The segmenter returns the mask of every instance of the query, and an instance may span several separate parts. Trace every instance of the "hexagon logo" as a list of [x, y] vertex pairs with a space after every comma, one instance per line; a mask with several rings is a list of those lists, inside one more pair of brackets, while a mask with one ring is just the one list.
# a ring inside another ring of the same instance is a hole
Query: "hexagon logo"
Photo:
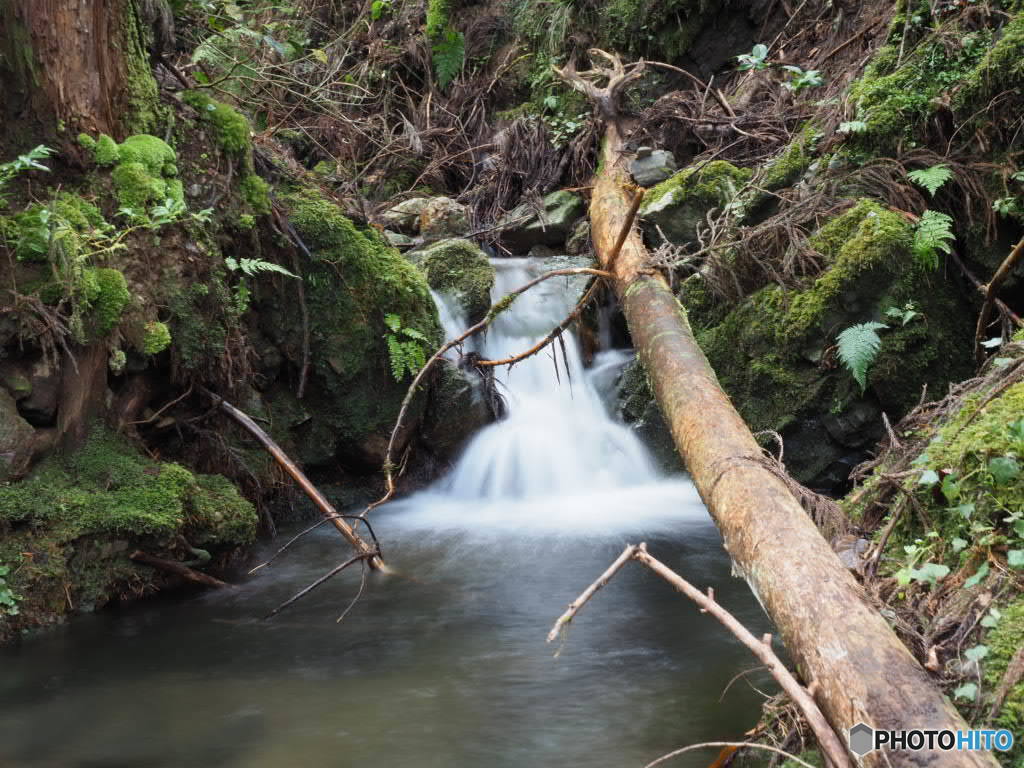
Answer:
[[848, 741], [850, 749], [857, 757], [861, 757], [874, 750], [873, 728], [863, 722], [859, 722], [848, 730]]

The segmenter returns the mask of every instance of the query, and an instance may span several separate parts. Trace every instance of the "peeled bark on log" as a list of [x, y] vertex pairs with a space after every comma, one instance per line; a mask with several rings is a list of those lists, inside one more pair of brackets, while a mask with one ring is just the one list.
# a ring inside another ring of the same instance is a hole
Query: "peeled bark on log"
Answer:
[[[612, 265], [608, 265], [632, 199], [621, 124], [605, 115], [607, 128], [590, 207], [593, 240], [602, 266], [614, 273], [613, 286], [620, 300], [636, 349], [652, 381], [656, 399], [700, 495], [723, 535], [724, 543], [735, 565], [774, 622], [806, 683], [816, 683], [817, 700], [835, 730], [846, 737], [847, 729], [861, 721], [880, 729], [967, 729], [965, 722], [877, 611], [868, 604], [863, 592], [782, 481], [760, 464], [761, 449], [723, 390], [693, 335], [685, 313], [663, 276], [648, 266], [647, 253], [639, 233], [631, 231]], [[990, 753], [893, 751], [866, 755], [861, 764], [941, 767], [998, 765]], [[571, 73], [561, 75], [581, 90]]]

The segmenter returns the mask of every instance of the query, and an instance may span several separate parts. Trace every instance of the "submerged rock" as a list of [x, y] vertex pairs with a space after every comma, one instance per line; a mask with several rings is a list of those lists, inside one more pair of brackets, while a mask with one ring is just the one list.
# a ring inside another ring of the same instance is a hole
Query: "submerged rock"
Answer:
[[642, 147], [637, 150], [636, 157], [630, 162], [630, 172], [635, 182], [641, 187], [651, 187], [664, 181], [673, 175], [678, 170], [673, 154], [666, 150], [653, 150], [648, 147]]
[[490, 306], [490, 292], [494, 282], [495, 272], [486, 255], [474, 242], [463, 239], [446, 239], [407, 254], [407, 258], [423, 271], [431, 288], [454, 297], [462, 308], [471, 324], [482, 320]]
[[520, 205], [505, 218], [501, 237], [502, 243], [514, 253], [527, 253], [533, 246], [542, 245], [552, 246], [564, 243], [573, 230], [573, 226], [585, 210], [584, 201], [579, 196], [564, 190], [547, 195], [543, 200], [543, 212], [540, 216], [527, 204]]

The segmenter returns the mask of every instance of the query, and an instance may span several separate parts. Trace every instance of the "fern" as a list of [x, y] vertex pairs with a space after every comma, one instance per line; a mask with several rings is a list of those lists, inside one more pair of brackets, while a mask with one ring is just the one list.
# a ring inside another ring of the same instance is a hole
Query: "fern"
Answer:
[[414, 328], [403, 327], [399, 316], [395, 314], [386, 314], [384, 320], [385, 324], [391, 333], [385, 334], [392, 374], [396, 381], [401, 381], [407, 373], [413, 376], [422, 368], [426, 361], [426, 346], [429, 342], [426, 336], [421, 332]]
[[946, 214], [929, 209], [922, 214], [915, 231], [912, 247], [916, 261], [923, 268], [933, 270], [937, 269], [939, 265], [938, 251], [951, 254], [952, 249], [949, 241], [955, 240], [955, 236], [952, 231], [952, 218]]
[[439, 87], [443, 89], [457, 76], [463, 67], [465, 54], [465, 41], [462, 33], [449, 27], [441, 38], [432, 46], [432, 59]]
[[275, 263], [258, 259], [242, 258], [237, 260], [232, 257], [225, 257], [225, 263], [231, 271], [240, 271], [247, 276], [253, 277], [261, 273], [270, 272], [280, 274], [297, 279], [298, 276], [281, 266]]
[[841, 361], [860, 386], [862, 394], [866, 388], [866, 372], [877, 355], [881, 342], [877, 331], [886, 328], [885, 324], [877, 322], [868, 322], [849, 327], [840, 333], [838, 337], [838, 353]]
[[908, 173], [909, 179], [919, 186], [927, 190], [932, 197], [949, 180], [953, 177], [953, 173], [947, 166], [939, 164], [926, 169], [915, 170]]

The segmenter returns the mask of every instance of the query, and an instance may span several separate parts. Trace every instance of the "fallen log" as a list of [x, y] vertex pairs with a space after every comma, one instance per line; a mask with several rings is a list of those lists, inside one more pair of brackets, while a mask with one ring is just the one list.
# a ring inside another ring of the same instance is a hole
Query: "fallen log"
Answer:
[[[609, 263], [633, 196], [625, 156], [625, 127], [616, 108], [623, 86], [641, 75], [642, 62], [624, 67], [615, 56], [592, 50], [612, 64], [580, 75], [571, 64], [555, 73], [591, 98], [606, 126], [590, 207], [592, 236], [601, 265], [613, 273], [612, 285], [618, 296], [637, 352], [650, 378], [660, 408], [701, 497], [720, 530], [737, 572], [744, 577], [779, 631], [799, 671], [836, 732], [843, 734], [860, 721], [878, 729], [967, 729], [965, 722], [877, 611], [872, 608], [859, 587], [781, 479], [760, 464], [761, 448], [719, 384], [690, 328], [687, 317], [664, 277], [649, 266], [641, 235], [632, 230], [612, 264]], [[895, 751], [865, 755], [861, 764], [941, 767], [998, 765], [990, 752]], [[597, 87], [597, 78], [607, 78], [607, 86]]]
[[232, 585], [196, 570], [180, 562], [157, 557], [141, 550], [137, 550], [131, 553], [130, 558], [134, 561], [142, 563], [166, 572], [174, 574], [194, 583], [216, 588], [224, 588]]

